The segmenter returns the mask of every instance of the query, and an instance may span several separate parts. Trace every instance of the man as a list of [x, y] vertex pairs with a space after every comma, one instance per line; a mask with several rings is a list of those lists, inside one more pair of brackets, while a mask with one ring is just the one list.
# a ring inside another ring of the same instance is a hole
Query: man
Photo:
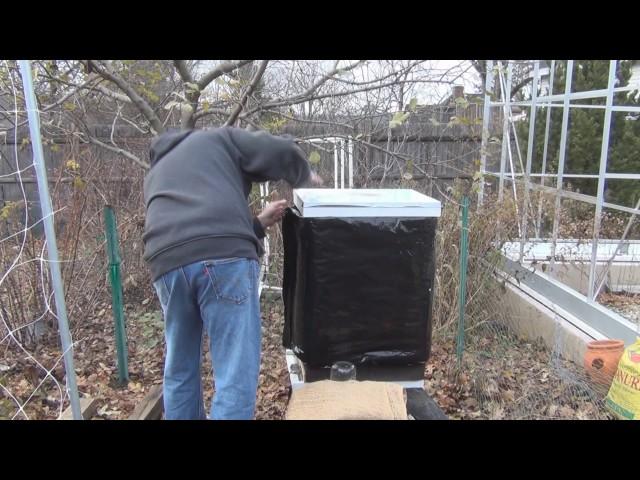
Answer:
[[153, 140], [150, 153], [151, 167], [144, 181], [144, 193], [146, 208], [144, 257], [150, 268], [155, 288], [164, 312], [166, 349], [163, 395], [166, 419], [205, 419], [201, 378], [202, 338], [204, 327], [209, 337], [216, 391], [210, 414], [211, 419], [251, 419], [254, 415], [261, 352], [261, 322], [258, 292], [259, 278], [258, 258], [263, 253], [262, 240], [266, 229], [281, 219], [287, 201], [272, 202], [257, 218], [253, 218], [247, 201], [254, 182], [285, 179], [293, 188], [322, 182], [311, 170], [304, 154], [292, 139], [277, 137], [264, 132], [250, 132], [237, 128], [225, 127], [205, 131], [190, 130], [166, 133]]

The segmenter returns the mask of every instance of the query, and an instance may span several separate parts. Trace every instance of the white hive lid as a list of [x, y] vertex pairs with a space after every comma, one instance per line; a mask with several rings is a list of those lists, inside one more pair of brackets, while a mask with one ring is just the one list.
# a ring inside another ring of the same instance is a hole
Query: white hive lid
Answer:
[[296, 189], [293, 193], [295, 205], [304, 217], [435, 217], [439, 217], [441, 212], [441, 203], [432, 198], [410, 189]]

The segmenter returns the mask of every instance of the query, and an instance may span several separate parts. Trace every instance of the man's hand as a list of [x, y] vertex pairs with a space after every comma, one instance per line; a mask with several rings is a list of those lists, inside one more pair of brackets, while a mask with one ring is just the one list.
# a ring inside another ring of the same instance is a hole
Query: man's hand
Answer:
[[260, 222], [262, 226], [265, 230], [273, 225], [282, 219], [284, 215], [284, 212], [287, 206], [287, 200], [279, 200], [274, 202], [267, 204], [264, 209], [257, 217]]

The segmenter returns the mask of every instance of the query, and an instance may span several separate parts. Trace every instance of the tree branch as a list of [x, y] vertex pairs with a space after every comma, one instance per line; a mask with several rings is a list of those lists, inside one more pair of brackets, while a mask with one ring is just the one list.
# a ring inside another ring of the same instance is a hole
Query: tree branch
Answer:
[[[95, 77], [88, 80], [81, 85], [77, 86], [72, 90], [64, 95], [57, 101], [40, 109], [41, 112], [45, 112], [49, 111], [58, 106], [62, 104], [68, 99], [82, 89], [89, 89], [93, 88], [87, 85], [99, 77]], [[20, 123], [16, 126], [13, 126], [6, 130], [11, 130], [14, 128], [20, 128], [28, 123], [28, 119]], [[5, 116], [7, 118], [13, 123], [13, 122], [10, 118]]]
[[125, 95], [108, 89], [100, 84], [89, 86], [92, 81], [97, 80], [106, 81], [106, 79], [100, 75], [92, 73], [88, 75], [88, 79], [80, 86], [74, 83], [66, 81], [61, 78], [53, 76], [44, 66], [43, 68], [47, 75], [41, 75], [41, 77], [48, 79], [53, 82], [79, 89], [98, 91], [113, 99], [128, 103], [132, 103], [131, 99]]
[[387, 87], [397, 85], [401, 83], [427, 83], [450, 84], [452, 81], [430, 80], [407, 80], [403, 81], [394, 81], [372, 86], [355, 89], [346, 91], [330, 93], [307, 97], [297, 96], [282, 100], [265, 104], [257, 107], [241, 115], [241, 119], [258, 112], [274, 107], [287, 106], [303, 103], [312, 100], [317, 100], [325, 98], [345, 96], [358, 93], [374, 90], [378, 90]]
[[[247, 123], [248, 126], [253, 127], [253, 129], [258, 130], [263, 130], [257, 124], [250, 120], [245, 118], [246, 119], [242, 119], [243, 122]], [[247, 128], [248, 130], [248, 127]]]
[[188, 69], [185, 60], [173, 60], [174, 65], [184, 83], [194, 83], [194, 79]]
[[103, 64], [97, 61], [91, 60], [86, 60], [98, 74], [104, 78], [114, 83], [127, 95], [149, 122], [156, 134], [162, 133], [164, 130], [162, 123], [148, 103], [136, 92], [134, 88], [121, 77], [117, 73], [113, 72], [107, 63]]
[[224, 125], [227, 126], [234, 124], [245, 105], [249, 96], [251, 95], [257, 86], [263, 76], [267, 66], [270, 60], [263, 60], [260, 65], [250, 84], [243, 94], [243, 95], [238, 104], [233, 111], [227, 120]]
[[89, 142], [105, 149], [121, 155], [133, 161], [137, 164], [143, 168], [147, 170], [150, 168], [150, 165], [133, 154], [123, 149], [106, 144], [87, 134], [86, 136]]
[[81, 85], [76, 87], [69, 92], [64, 95], [57, 101], [52, 104], [46, 106], [41, 109], [42, 113], [48, 111], [62, 104], [69, 98], [75, 94], [80, 90], [86, 88], [92, 88], [87, 86], [95, 79], [89, 79]]
[[476, 60], [472, 60], [470, 61], [473, 67], [477, 71], [481, 78], [483, 89], [486, 83], [486, 60], [484, 61]]
[[206, 110], [202, 110], [198, 112], [194, 115], [194, 121], [196, 121], [206, 116], [211, 115], [220, 115], [225, 117], [229, 117], [232, 113], [226, 110], [215, 108], [210, 108]]
[[336, 74], [342, 72], [346, 72], [354, 69], [365, 62], [364, 60], [362, 60], [343, 68], [335, 68], [322, 77], [320, 80], [305, 92], [298, 96], [303, 97], [309, 97], [319, 88], [325, 83], [329, 80], [333, 78]]
[[511, 98], [513, 98], [516, 94], [520, 90], [529, 83], [532, 82], [533, 78], [529, 77], [523, 80], [513, 87], [511, 91]]
[[132, 99], [127, 96], [111, 90], [99, 84], [92, 87], [84, 87], [84, 89], [99, 91], [101, 93], [113, 99], [127, 103], [132, 103]]
[[233, 71], [253, 61], [254, 60], [244, 60], [236, 62], [229, 62], [219, 65], [208, 73], [197, 82], [200, 91], [204, 90], [211, 82], [222, 75]]
[[372, 80], [362, 81], [361, 82], [348, 80], [339, 78], [334, 78], [333, 80], [339, 83], [342, 83], [350, 85], [369, 85], [374, 83], [379, 82], [388, 78], [400, 75], [406, 74], [418, 65], [424, 62], [424, 60], [418, 60], [403, 68], [401, 70], [392, 72]]
[[320, 124], [324, 124], [334, 126], [339, 126], [353, 130], [356, 128], [352, 125], [326, 120], [320, 120], [302, 119], [286, 115], [282, 113], [275, 110], [266, 110], [267, 113], [272, 113], [289, 120], [301, 123]]
[[310, 139], [325, 138], [336, 138], [349, 139], [356, 143], [367, 146], [387, 154], [393, 157], [407, 159], [412, 161], [415, 157], [410, 155], [392, 151], [385, 148], [369, 142], [365, 141], [364, 140], [341, 134], [327, 134], [325, 135], [318, 135], [307, 137], [296, 138], [296, 142], [297, 141], [305, 142]]

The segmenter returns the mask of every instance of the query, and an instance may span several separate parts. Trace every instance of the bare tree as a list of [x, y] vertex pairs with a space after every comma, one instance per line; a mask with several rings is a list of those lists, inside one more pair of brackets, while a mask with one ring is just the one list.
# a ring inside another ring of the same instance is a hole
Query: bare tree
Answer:
[[[76, 61], [36, 61], [38, 96], [42, 111], [48, 114], [42, 128], [50, 136], [71, 136], [122, 156], [146, 169], [149, 165], [139, 154], [120, 141], [119, 129], [130, 129], [142, 136], [152, 137], [173, 126], [183, 129], [221, 125], [249, 126], [277, 131], [286, 123], [302, 126], [323, 125], [325, 135], [351, 132], [363, 146], [367, 136], [375, 136], [382, 132], [390, 135], [389, 120], [384, 114], [404, 111], [418, 87], [450, 85], [459, 79], [460, 73], [433, 71], [427, 61], [369, 61], [361, 60], [326, 62], [312, 61], [270, 61], [266, 60], [190, 61], [183, 60], [163, 61], [80, 60]], [[25, 126], [26, 119], [13, 125], [13, 116], [5, 114], [1, 117], [5, 131]], [[98, 135], [96, 125], [108, 126], [111, 133]], [[15, 66], [6, 73], [18, 78]], [[393, 152], [389, 143], [386, 149]]]

